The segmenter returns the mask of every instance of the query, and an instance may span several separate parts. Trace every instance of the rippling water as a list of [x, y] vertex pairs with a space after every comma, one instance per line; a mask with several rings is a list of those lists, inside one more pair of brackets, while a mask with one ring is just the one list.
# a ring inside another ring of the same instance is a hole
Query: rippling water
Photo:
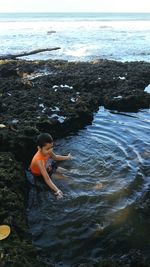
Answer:
[[149, 110], [143, 110], [137, 113], [124, 113], [112, 112], [105, 110], [101, 107], [95, 115], [92, 125], [91, 125], [80, 131], [75, 135], [66, 138], [57, 142], [56, 153], [66, 153], [71, 152], [75, 159], [70, 162], [64, 162], [61, 166], [66, 167], [69, 171], [68, 177], [61, 179], [54, 178], [55, 183], [61, 188], [65, 195], [64, 199], [59, 201], [55, 200], [51, 193], [43, 188], [36, 190], [32, 188], [29, 193], [28, 218], [34, 245], [39, 249], [42, 259], [55, 263], [55, 266], [69, 266], [75, 263], [88, 262], [110, 256], [116, 257], [126, 255], [130, 249], [139, 249], [146, 255], [148, 252], [150, 242], [148, 221], [138, 212], [139, 201], [148, 189], [150, 184], [150, 141], [149, 137], [150, 131], [150, 115]]

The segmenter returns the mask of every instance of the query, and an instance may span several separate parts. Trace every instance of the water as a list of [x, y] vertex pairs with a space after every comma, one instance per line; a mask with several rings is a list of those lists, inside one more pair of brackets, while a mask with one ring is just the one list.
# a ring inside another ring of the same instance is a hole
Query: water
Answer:
[[150, 13], [89, 13], [15, 13], [8, 13], [4, 14], [0, 13], [0, 55], [9, 54], [21, 53], [25, 50], [27, 52], [31, 50], [54, 47], [61, 47], [61, 49], [53, 52], [46, 52], [26, 57], [24, 58], [33, 60], [34, 59], [60, 59], [72, 61], [80, 60], [81, 61], [85, 61], [94, 60], [98, 58], [110, 59], [122, 61], [138, 61], [142, 60], [150, 62]]
[[[150, 131], [150, 116], [149, 110], [142, 110], [137, 113], [125, 113], [111, 112], [101, 107], [94, 117], [93, 123], [77, 133], [78, 134], [67, 137], [57, 142], [55, 152], [64, 154], [70, 152], [75, 157], [73, 161], [63, 162], [62, 166], [67, 168], [70, 173], [67, 178], [60, 180], [53, 178], [55, 183], [61, 188], [65, 195], [64, 199], [57, 201], [49, 191], [31, 189], [29, 195], [28, 218], [34, 244], [39, 250], [42, 260], [55, 263], [55, 266], [71, 266], [71, 264], [95, 262], [96, 260], [111, 257], [122, 258], [126, 256], [130, 249], [142, 251], [145, 256], [149, 255], [149, 246], [150, 242], [149, 231], [149, 224], [146, 215], [146, 203], [141, 204], [140, 200], [150, 187], [150, 141], [149, 137]], [[139, 211], [143, 209], [143, 213]]]
[[[72, 266], [70, 264], [85, 263], [109, 257], [124, 258], [130, 250], [141, 250], [145, 256], [149, 255], [150, 238], [149, 233], [149, 219], [146, 212], [147, 202], [144, 203], [140, 201], [150, 186], [150, 143], [149, 139], [150, 127], [149, 110], [142, 110], [137, 113], [118, 113], [105, 110], [101, 107], [98, 113], [96, 113], [92, 124], [79, 132], [58, 142], [56, 148], [57, 153], [66, 153], [71, 152], [75, 158], [72, 162], [66, 162], [61, 165], [65, 167], [71, 171], [67, 178], [60, 180], [54, 179], [55, 183], [61, 188], [65, 195], [64, 199], [57, 202], [50, 191], [46, 191], [42, 185], [37, 191], [32, 187], [29, 193], [29, 200], [27, 214], [34, 245], [39, 249], [39, 254], [43, 261], [53, 262], [56, 266]], [[150, 14], [89, 13], [47, 13], [23, 14], [0, 14], [0, 54], [15, 54], [48, 47], [61, 47], [60, 50], [24, 57], [28, 59], [60, 59], [72, 61], [87, 61], [102, 58], [123, 61], [145, 61], [150, 62]]]

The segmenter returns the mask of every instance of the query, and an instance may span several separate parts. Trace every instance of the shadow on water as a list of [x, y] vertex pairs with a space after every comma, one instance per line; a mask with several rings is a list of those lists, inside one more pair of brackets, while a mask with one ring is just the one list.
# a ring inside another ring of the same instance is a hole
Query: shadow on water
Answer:
[[129, 113], [127, 114], [113, 113], [100, 107], [98, 114], [96, 113], [92, 124], [79, 132], [77, 135], [68, 137], [58, 141], [55, 152], [64, 154], [70, 152], [75, 157], [73, 161], [61, 163], [61, 166], [66, 167], [69, 171], [68, 177], [62, 180], [52, 177], [56, 184], [61, 188], [65, 195], [63, 200], [56, 200], [49, 190], [46, 190], [41, 184], [37, 189], [33, 187], [29, 190], [28, 217], [29, 225], [33, 240], [33, 244], [38, 248], [43, 260], [55, 263], [55, 266], [70, 266], [74, 264], [85, 262], [92, 262], [97, 259], [108, 257], [122, 257], [127, 254], [131, 250], [139, 250], [143, 252], [145, 256], [149, 256], [147, 250], [150, 245], [149, 228], [149, 224], [146, 218], [146, 204], [141, 208], [142, 199], [144, 195], [149, 189], [150, 167], [149, 169], [150, 147], [149, 135], [150, 131], [149, 121], [149, 110], [144, 110], [134, 114]]

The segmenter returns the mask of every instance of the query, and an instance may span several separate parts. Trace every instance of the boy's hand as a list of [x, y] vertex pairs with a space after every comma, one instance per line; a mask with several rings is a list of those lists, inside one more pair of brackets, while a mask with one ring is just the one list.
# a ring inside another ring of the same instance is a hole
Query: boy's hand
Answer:
[[59, 199], [63, 198], [63, 194], [61, 190], [58, 190], [55, 194], [57, 199]]
[[67, 157], [68, 157], [68, 160], [72, 160], [73, 158], [73, 157], [70, 152]]

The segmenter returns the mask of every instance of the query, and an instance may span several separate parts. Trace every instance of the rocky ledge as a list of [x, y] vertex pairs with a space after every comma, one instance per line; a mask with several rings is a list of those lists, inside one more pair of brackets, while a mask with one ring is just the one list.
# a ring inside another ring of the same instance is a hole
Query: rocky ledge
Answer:
[[[24, 60], [4, 61], [0, 60], [0, 65], [0, 159], [0, 171], [1, 175], [0, 188], [0, 199], [1, 203], [0, 220], [0, 224], [9, 224], [11, 228], [11, 235], [6, 239], [1, 241], [0, 254], [1, 266], [42, 266], [35, 249], [32, 247], [31, 238], [28, 232], [27, 224], [25, 214], [25, 209], [27, 193], [27, 186], [23, 169], [27, 166], [35, 150], [35, 140], [37, 135], [41, 132], [48, 132], [52, 134], [55, 139], [60, 138], [83, 127], [91, 122], [94, 114], [102, 104], [106, 108], [121, 111], [125, 111], [136, 112], [140, 109], [149, 108], [150, 104], [150, 94], [144, 90], [150, 83], [150, 63], [142, 62], [126, 62], [124, 63], [112, 61], [102, 60], [91, 62], [45, 61], [22, 61]], [[94, 266], [122, 266], [122, 263], [116, 263], [109, 260], [105, 262]], [[148, 266], [142, 259], [139, 266]]]

